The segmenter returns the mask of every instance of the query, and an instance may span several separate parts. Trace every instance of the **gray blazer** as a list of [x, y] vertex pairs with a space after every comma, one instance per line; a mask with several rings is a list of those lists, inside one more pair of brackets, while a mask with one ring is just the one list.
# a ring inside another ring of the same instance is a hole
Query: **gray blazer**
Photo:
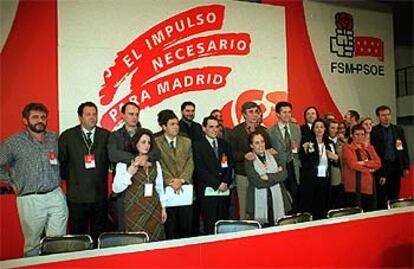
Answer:
[[[278, 153], [276, 156], [277, 160], [282, 163], [286, 166], [287, 160], [286, 145], [284, 141], [282, 132], [279, 128], [278, 124], [276, 124], [267, 130], [270, 138], [270, 142], [272, 146]], [[289, 123], [290, 132], [291, 136], [291, 141], [295, 143], [298, 148], [298, 152], [301, 145], [301, 132], [299, 126], [293, 123]], [[297, 182], [299, 185], [300, 175], [300, 170], [301, 164], [298, 153], [293, 153], [295, 174]]]

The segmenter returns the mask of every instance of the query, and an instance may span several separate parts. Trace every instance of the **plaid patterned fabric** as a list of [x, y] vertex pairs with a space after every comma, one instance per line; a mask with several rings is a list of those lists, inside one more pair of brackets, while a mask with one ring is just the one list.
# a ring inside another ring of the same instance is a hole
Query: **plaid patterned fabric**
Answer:
[[[57, 135], [48, 131], [45, 132], [45, 141], [42, 143], [35, 141], [27, 131], [15, 134], [4, 142], [0, 144], [0, 180], [9, 183], [15, 184], [17, 188], [17, 195], [20, 196], [28, 193], [37, 192], [46, 192], [57, 188], [60, 184], [59, 165], [51, 165], [48, 156], [52, 151], [57, 157], [58, 147]], [[10, 164], [10, 172], [5, 168]]]
[[149, 182], [153, 184], [153, 197], [144, 197], [144, 186], [148, 181], [144, 170], [141, 166], [137, 172], [133, 177], [131, 186], [127, 189], [125, 199], [125, 206], [126, 214], [125, 218], [126, 231], [130, 232], [141, 231], [147, 232], [150, 238], [150, 241], [154, 241], [163, 240], [165, 237], [164, 227], [161, 221], [161, 206], [159, 196], [155, 189], [155, 180], [157, 175], [156, 166], [149, 167]]

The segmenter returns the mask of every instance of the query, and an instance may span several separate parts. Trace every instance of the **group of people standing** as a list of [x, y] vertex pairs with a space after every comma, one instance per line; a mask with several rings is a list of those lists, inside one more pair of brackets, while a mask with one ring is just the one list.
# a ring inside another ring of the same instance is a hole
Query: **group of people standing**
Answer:
[[[325, 114], [325, 119], [320, 119], [316, 107], [309, 107], [304, 113], [306, 123], [300, 127], [292, 117], [292, 104], [285, 101], [276, 104], [277, 123], [268, 129], [261, 125], [261, 113], [259, 104], [248, 101], [241, 108], [244, 121], [231, 130], [223, 126], [221, 111], [214, 109], [200, 124], [194, 121], [196, 105], [185, 101], [181, 106], [181, 120], [172, 110], [166, 109], [159, 112], [156, 118], [161, 129], [157, 134], [142, 127], [139, 121], [140, 107], [132, 102], [122, 105], [121, 112], [124, 125], [112, 133], [97, 126], [98, 113], [97, 106], [91, 102], [82, 103], [77, 111], [80, 124], [65, 131], [58, 137], [46, 129], [48, 110], [43, 104], [31, 103], [24, 108], [22, 115], [26, 129], [3, 142], [0, 147], [0, 180], [9, 184], [16, 194], [17, 207], [25, 241], [25, 256], [38, 255], [40, 236], [65, 234], [67, 222], [70, 234], [90, 234], [96, 243], [100, 234], [111, 229], [108, 223], [112, 221], [118, 231], [146, 231], [151, 241], [180, 238], [213, 233], [216, 220], [237, 218], [257, 220], [266, 226], [272, 226], [279, 217], [298, 212], [309, 212], [317, 219], [324, 218], [328, 209], [358, 205], [367, 211], [385, 207], [386, 199], [398, 198], [401, 176], [408, 174], [409, 167], [408, 150], [402, 129], [391, 123], [390, 108], [384, 105], [377, 108], [379, 124], [372, 128], [372, 119], [360, 120], [357, 111], [348, 111], [343, 122], [337, 121], [332, 113]], [[182, 195], [192, 189], [191, 201], [181, 204], [171, 204], [170, 196]], [[111, 169], [113, 177], [111, 197], [108, 201], [108, 176]], [[61, 178], [66, 180], [66, 196], [60, 186]]]
[[302, 167], [301, 184], [298, 200], [301, 205], [298, 210], [312, 213], [316, 219], [325, 217], [328, 209], [340, 208], [347, 206], [359, 206], [365, 211], [371, 211], [377, 209], [385, 209], [387, 201], [399, 198], [401, 177], [408, 175], [410, 163], [408, 153], [408, 149], [404, 133], [402, 128], [391, 123], [391, 110], [388, 106], [382, 105], [377, 107], [375, 112], [378, 118], [378, 124], [373, 127], [373, 120], [369, 117], [361, 119], [359, 113], [354, 110], [347, 111], [344, 116], [344, 121], [336, 120], [331, 113], [325, 113], [324, 119], [320, 119], [316, 107], [310, 107], [306, 109], [304, 114], [306, 123], [301, 126], [302, 134], [302, 147], [299, 153]]

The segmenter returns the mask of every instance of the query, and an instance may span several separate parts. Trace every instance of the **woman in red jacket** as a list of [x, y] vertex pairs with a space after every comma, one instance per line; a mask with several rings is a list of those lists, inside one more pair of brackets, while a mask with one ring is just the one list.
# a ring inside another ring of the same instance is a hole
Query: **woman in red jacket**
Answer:
[[343, 171], [345, 190], [347, 197], [347, 202], [348, 206], [359, 206], [365, 211], [371, 211], [376, 209], [374, 172], [381, 167], [381, 161], [372, 145], [366, 142], [365, 136], [366, 134], [366, 130], [362, 125], [358, 124], [353, 127], [351, 131], [353, 142], [344, 146], [342, 154], [343, 164]]

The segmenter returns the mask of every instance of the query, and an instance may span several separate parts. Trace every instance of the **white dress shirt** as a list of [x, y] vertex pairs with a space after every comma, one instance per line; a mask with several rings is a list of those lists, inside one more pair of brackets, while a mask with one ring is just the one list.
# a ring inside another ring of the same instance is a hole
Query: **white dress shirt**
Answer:
[[95, 127], [91, 130], [89, 130], [85, 129], [82, 125], [81, 128], [84, 134], [85, 139], [86, 138], [88, 137], [87, 133], [91, 132], [91, 134], [89, 138], [90, 138], [92, 142], [93, 144], [95, 132], [96, 131], [96, 127]]
[[173, 137], [175, 138], [171, 139], [167, 136], [165, 134], [165, 137], [169, 146], [171, 145], [171, 140], [173, 143], [175, 149], [177, 146], [176, 142], [177, 138], [178, 137]]
[[287, 124], [280, 122], [278, 122], [278, 126], [282, 134], [283, 139], [285, 139], [285, 126], [287, 126], [287, 129], [290, 136], [291, 137], [290, 125], [287, 122]]

